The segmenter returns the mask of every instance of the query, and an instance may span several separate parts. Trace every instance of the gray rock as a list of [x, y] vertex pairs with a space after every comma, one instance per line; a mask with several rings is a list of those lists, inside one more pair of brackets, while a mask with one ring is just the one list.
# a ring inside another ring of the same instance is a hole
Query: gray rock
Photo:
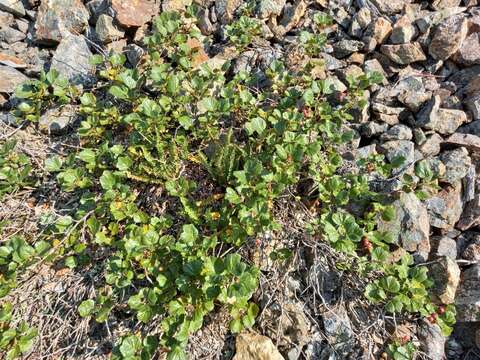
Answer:
[[472, 134], [455, 133], [445, 140], [446, 145], [447, 144], [465, 147], [466, 148], [470, 151], [476, 153], [480, 153], [480, 137]]
[[434, 284], [430, 291], [438, 304], [451, 304], [455, 302], [455, 296], [460, 280], [461, 271], [455, 260], [448, 257], [441, 257], [435, 262], [427, 266], [429, 269], [429, 274]]
[[473, 121], [480, 120], [480, 93], [474, 94], [476, 95], [471, 96], [465, 100], [465, 103], [468, 109], [472, 115]]
[[213, 25], [210, 19], [209, 14], [209, 10], [204, 8], [200, 8], [197, 15], [198, 21], [198, 26], [202, 33], [202, 34], [207, 36], [211, 34], [216, 30], [216, 26]]
[[431, 5], [432, 8], [436, 10], [441, 10], [447, 8], [455, 7], [460, 5], [461, 1], [462, 0], [434, 0]]
[[22, 1], [18, 0], [0, 0], [0, 9], [6, 11], [15, 15], [21, 17], [25, 16], [25, 9], [22, 3]]
[[405, 4], [405, 0], [370, 0], [373, 5], [383, 14], [392, 15], [396, 13], [400, 12]]
[[28, 80], [28, 78], [24, 74], [17, 70], [13, 68], [8, 66], [0, 65], [0, 93], [12, 93], [15, 91], [16, 87]]
[[465, 270], [463, 274], [463, 279], [459, 287], [455, 301], [457, 316], [456, 315], [457, 322], [475, 322], [479, 321], [480, 307], [480, 264], [476, 264]]
[[37, 19], [35, 23], [36, 39], [38, 43], [50, 45], [58, 43], [66, 36], [70, 33], [75, 34], [82, 34], [88, 24], [89, 12], [80, 0], [42, 0], [41, 4], [38, 11]]
[[429, 240], [430, 226], [427, 210], [420, 200], [412, 193], [401, 193], [398, 199], [392, 203], [395, 209], [396, 215], [394, 220], [390, 222], [379, 221], [378, 226], [378, 231], [389, 231], [392, 235], [394, 240], [406, 250], [410, 252], [415, 252], [424, 260], [426, 260], [430, 251], [430, 244]]
[[462, 254], [462, 258], [466, 260], [473, 261], [479, 261], [480, 259], [480, 239], [477, 235], [471, 243], [467, 245]]
[[474, 165], [471, 165], [468, 171], [466, 176], [462, 179], [463, 191], [463, 195], [462, 199], [464, 203], [466, 203], [474, 199], [476, 191], [475, 186], [476, 174], [476, 170]]
[[132, 66], [136, 67], [139, 62], [144, 54], [145, 54], [145, 50], [141, 47], [135, 44], [129, 44], [125, 49], [125, 53], [127, 57], [128, 60]]
[[98, 19], [95, 28], [98, 38], [102, 43], [106, 44], [123, 37], [125, 32], [121, 30], [113, 24], [113, 18], [107, 15], [103, 14], [98, 17]]
[[455, 240], [446, 236], [431, 236], [430, 239], [431, 247], [432, 249], [430, 254], [430, 258], [435, 259], [439, 257], [445, 256], [449, 257], [454, 260], [457, 258], [457, 245]]
[[406, 140], [392, 140], [381, 144], [381, 148], [384, 150], [386, 157], [388, 161], [392, 162], [396, 159], [402, 157], [404, 160], [403, 164], [397, 169], [394, 169], [396, 173], [404, 171], [410, 167], [414, 162], [415, 158], [414, 143], [410, 141]]
[[446, 339], [443, 335], [441, 330], [438, 324], [432, 324], [424, 320], [418, 328], [418, 335], [420, 342], [420, 347], [422, 351], [426, 354], [432, 359], [445, 359], [445, 347]]
[[441, 99], [438, 95], [432, 98], [422, 109], [417, 115], [416, 125], [431, 130], [433, 130], [443, 135], [453, 134], [463, 123], [467, 122], [466, 114], [462, 110], [450, 109], [440, 109]]
[[322, 53], [320, 54], [323, 59], [325, 63], [325, 69], [330, 71], [340, 69], [346, 67], [346, 62], [342, 60], [337, 59], [333, 56], [326, 53]]
[[385, 134], [381, 135], [381, 141], [396, 140], [411, 140], [413, 137], [412, 131], [408, 126], [401, 124], [397, 124], [390, 128]]
[[440, 178], [443, 181], [453, 184], [462, 179], [466, 176], [469, 169], [472, 163], [467, 150], [463, 147], [444, 152], [440, 155], [440, 159], [444, 164], [446, 168], [445, 175]]
[[243, 2], [243, 0], [215, 0], [215, 5], [216, 15], [219, 20], [223, 25], [229, 22], [233, 19], [235, 11]]
[[353, 333], [350, 321], [347, 312], [343, 306], [338, 306], [330, 309], [322, 315], [324, 330], [328, 343], [338, 352], [344, 354], [349, 354], [354, 343], [353, 338]]
[[340, 41], [333, 44], [333, 48], [335, 56], [339, 58], [343, 58], [349, 55], [362, 49], [364, 46], [363, 42], [355, 40], [349, 40], [345, 39]]
[[74, 84], [89, 84], [93, 82], [95, 78], [93, 74], [95, 68], [89, 63], [89, 59], [92, 55], [92, 54], [85, 39], [82, 35], [69, 35], [64, 37], [58, 46], [52, 59], [52, 63], [51, 67], [58, 70], [61, 76], [63, 76]]
[[65, 133], [69, 127], [73, 124], [78, 117], [78, 108], [73, 105], [66, 105], [60, 108], [55, 108], [49, 109], [40, 117], [39, 122], [39, 129], [43, 132], [47, 134], [59, 135]]
[[392, 32], [390, 36], [390, 40], [392, 44], [405, 44], [411, 42], [416, 36], [418, 32], [416, 28], [413, 24], [404, 24], [406, 25], [395, 26], [392, 30]]
[[466, 37], [461, 46], [455, 54], [453, 58], [455, 62], [464, 66], [471, 66], [476, 64], [480, 64], [480, 34], [477, 32], [473, 33]]
[[413, 131], [414, 138], [416, 145], [420, 146], [424, 144], [427, 140], [427, 136], [425, 134], [422, 129], [418, 128], [414, 128]]
[[463, 231], [467, 230], [475, 226], [480, 225], [480, 195], [476, 194], [473, 200], [469, 201], [465, 207], [465, 209], [461, 216], [460, 220], [457, 224], [457, 228]]
[[12, 44], [23, 40], [27, 37], [26, 36], [23, 32], [17, 30], [10, 27], [2, 27], [4, 28], [0, 28], [0, 41], [7, 42], [5, 43]]
[[311, 267], [308, 273], [307, 283], [322, 297], [322, 301], [324, 301], [329, 304], [333, 302], [336, 298], [337, 294], [336, 294], [339, 289], [341, 282], [339, 272], [334, 270], [330, 270], [325, 264], [319, 263]]
[[468, 29], [467, 24], [467, 18], [463, 15], [455, 15], [457, 16], [452, 16], [443, 21], [438, 27], [435, 32], [429, 47], [429, 53], [434, 59], [441, 60], [445, 60], [459, 50], [467, 34]]
[[110, 8], [109, 1], [107, 0], [90, 0], [86, 5], [87, 8], [90, 14], [90, 23], [94, 25], [97, 21], [100, 15], [105, 14], [110, 15], [108, 16], [114, 17], [115, 13], [111, 7]]
[[461, 184], [459, 181], [450, 186], [449, 186], [441, 190], [437, 195], [425, 200], [425, 205], [428, 211], [430, 218], [430, 226], [447, 230], [453, 229], [453, 228], [460, 218], [463, 208], [463, 204], [461, 194]]
[[356, 157], [357, 157], [360, 159], [365, 159], [377, 154], [376, 145], [374, 144], [372, 144], [367, 146], [361, 147], [355, 150]]
[[386, 74], [384, 69], [380, 62], [376, 59], [372, 59], [365, 61], [363, 67], [365, 72], [367, 73], [372, 72], [376, 72], [380, 73], [383, 77], [382, 85], [383, 84], [384, 85], [388, 84], [387, 74]]
[[372, 121], [368, 121], [368, 122], [362, 125], [360, 131], [362, 135], [368, 137], [372, 137], [383, 133], [387, 131], [388, 129], [388, 124], [382, 123], [377, 123]]
[[279, 16], [281, 13], [286, 3], [286, 0], [260, 0], [258, 4], [257, 11], [258, 16], [262, 19], [270, 18], [272, 16]]
[[416, 62], [423, 61], [427, 59], [419, 43], [417, 41], [412, 43], [405, 44], [387, 45], [381, 45], [380, 51], [384, 54], [391, 60], [397, 64], [406, 65]]
[[419, 151], [426, 157], [434, 156], [439, 154], [443, 140], [441, 136], [435, 133], [430, 136], [426, 138], [425, 143], [424, 141], [422, 145], [418, 147]]

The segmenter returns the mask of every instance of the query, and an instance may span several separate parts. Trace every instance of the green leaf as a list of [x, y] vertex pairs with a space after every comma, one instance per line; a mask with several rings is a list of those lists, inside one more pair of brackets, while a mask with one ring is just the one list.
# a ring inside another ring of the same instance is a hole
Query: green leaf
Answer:
[[400, 284], [397, 279], [396, 279], [392, 276], [388, 276], [383, 278], [382, 278], [379, 283], [382, 288], [392, 293], [398, 293], [400, 290]]
[[195, 243], [194, 242], [198, 237], [198, 231], [194, 225], [192, 224], [187, 224], [182, 226], [182, 232], [180, 236], [180, 239], [187, 244], [191, 246]]
[[108, 92], [113, 96], [120, 99], [125, 100], [129, 99], [128, 98], [128, 90], [121, 86], [114, 85], [110, 87]]
[[167, 91], [170, 95], [174, 95], [178, 92], [179, 86], [179, 82], [180, 84], [179, 78], [175, 75], [171, 75], [168, 80], [167, 83]]
[[395, 208], [392, 206], [386, 206], [382, 212], [382, 219], [385, 221], [392, 221], [394, 218], [395, 220], [396, 213]]
[[173, 346], [171, 350], [167, 355], [167, 360], [188, 360], [188, 358], [184, 350], [180, 346], [176, 345], [174, 346]]
[[95, 304], [94, 300], [90, 299], [82, 302], [78, 308], [79, 313], [81, 317], [86, 317], [90, 315], [93, 312]]
[[95, 164], [96, 156], [95, 152], [91, 149], [85, 149], [83, 150], [77, 154], [77, 157], [84, 162], [88, 164]]
[[239, 333], [241, 332], [243, 328], [242, 321], [239, 319], [234, 319], [230, 321], [229, 327], [231, 332], [235, 334]]
[[132, 159], [130, 157], [126, 156], [120, 156], [117, 160], [116, 167], [121, 171], [126, 171], [132, 167], [133, 163]]
[[98, 65], [103, 64], [104, 60], [103, 56], [99, 54], [94, 54], [96, 55], [91, 56], [89, 60], [89, 63], [92, 65]]
[[100, 180], [100, 183], [103, 189], [108, 190], [112, 190], [116, 183], [116, 178], [112, 172], [107, 170], [105, 170], [99, 180]]
[[62, 161], [59, 157], [55, 156], [56, 157], [52, 157], [45, 160], [45, 170], [49, 172], [57, 172], [61, 171], [62, 165]]
[[255, 132], [256, 132], [260, 135], [263, 133], [266, 128], [266, 123], [264, 119], [258, 117], [256, 118], [246, 124], [245, 127], [249, 134], [250, 135], [251, 135]]
[[141, 348], [142, 345], [140, 339], [136, 336], [132, 335], [124, 338], [119, 348], [120, 352], [125, 358], [130, 359], [134, 357]]

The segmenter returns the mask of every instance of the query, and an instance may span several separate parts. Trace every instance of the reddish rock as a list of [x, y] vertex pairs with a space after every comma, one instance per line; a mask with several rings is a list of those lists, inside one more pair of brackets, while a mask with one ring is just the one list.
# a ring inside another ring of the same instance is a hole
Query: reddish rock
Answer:
[[27, 66], [24, 61], [20, 59], [17, 57], [3, 53], [0, 53], [0, 64], [9, 66], [15, 68], [26, 68]]
[[419, 43], [415, 42], [413, 43], [402, 44], [394, 45], [382, 45], [381, 52], [385, 55], [391, 60], [397, 64], [406, 65], [414, 62], [427, 60]]
[[159, 9], [159, 5], [152, 1], [144, 0], [112, 0], [111, 5], [116, 14], [116, 18], [119, 24], [126, 27], [139, 27], [143, 25], [149, 21], [152, 17], [158, 13]]
[[0, 65], [0, 93], [13, 93], [18, 86], [29, 79], [22, 73], [12, 67]]

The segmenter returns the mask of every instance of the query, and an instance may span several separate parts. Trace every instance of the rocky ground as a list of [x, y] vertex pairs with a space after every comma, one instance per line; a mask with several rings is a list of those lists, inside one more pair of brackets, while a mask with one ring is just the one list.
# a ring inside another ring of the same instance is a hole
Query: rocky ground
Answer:
[[[447, 339], [441, 335], [437, 326], [423, 321], [406, 323], [404, 330], [419, 344], [425, 359], [480, 359], [480, 184], [477, 176], [480, 154], [480, 7], [476, 0], [319, 0], [313, 1], [259, 0], [252, 13], [263, 22], [263, 38], [239, 54], [225, 46], [225, 26], [235, 19], [236, 10], [245, 5], [243, 0], [198, 0], [200, 31], [214, 41], [206, 41], [197, 62], [216, 66], [233, 59], [233, 70], [261, 71], [274, 59], [286, 60], [290, 67], [301, 66], [304, 55], [296, 53], [299, 31], [311, 26], [314, 14], [325, 13], [334, 18], [334, 23], [325, 26], [328, 42], [322, 54], [325, 64], [320, 77], [328, 77], [339, 95], [347, 90], [347, 77], [369, 71], [379, 71], [385, 80], [370, 91], [366, 110], [355, 113], [356, 147], [348, 156], [357, 159], [381, 152], [390, 160], [401, 154], [406, 160], [401, 171], [408, 174], [418, 162], [427, 163], [439, 173], [440, 188], [426, 192], [424, 201], [407, 194], [395, 202], [397, 217], [394, 225], [388, 227], [401, 242], [405, 249], [414, 253], [418, 262], [429, 264], [437, 285], [437, 293], [442, 303], [456, 303], [458, 321], [454, 333]], [[14, 88], [29, 78], [37, 77], [42, 69], [55, 68], [72, 82], [88, 89], [95, 81], [88, 59], [93, 53], [106, 53], [111, 50], [125, 52], [132, 67], [142, 61], [142, 38], [149, 32], [151, 18], [163, 10], [185, 10], [190, 0], [164, 0], [161, 4], [142, 0], [40, 0], [0, 0], [0, 102], [2, 125], [2, 141], [25, 131], [14, 127], [9, 111], [15, 103]], [[256, 359], [315, 359], [372, 358], [376, 346], [370, 334], [388, 327], [389, 318], [366, 319], [360, 312], [358, 293], [355, 302], [355, 279], [346, 279], [335, 268], [335, 259], [316, 254], [314, 263], [307, 266], [308, 240], [302, 239], [302, 250], [293, 268], [283, 273], [281, 289], [265, 279], [264, 303], [259, 329], [267, 337], [256, 334], [246, 334], [236, 338], [237, 360], [251, 358], [241, 352], [257, 353]], [[47, 111], [40, 120], [36, 141], [44, 145], [32, 150], [46, 153], [63, 142], [75, 119], [75, 108], [65, 107], [58, 111]], [[233, 353], [232, 339], [225, 336], [226, 330], [207, 327], [191, 341], [193, 358], [230, 358]], [[388, 193], [403, 186], [398, 176], [380, 184], [381, 190]], [[55, 349], [49, 349], [47, 354], [35, 355], [31, 358], [55, 358]], [[86, 353], [76, 358], [93, 358]]]

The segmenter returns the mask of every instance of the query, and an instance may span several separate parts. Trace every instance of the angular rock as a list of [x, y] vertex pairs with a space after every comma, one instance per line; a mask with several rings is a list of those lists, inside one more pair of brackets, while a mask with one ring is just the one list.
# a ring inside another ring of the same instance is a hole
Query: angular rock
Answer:
[[404, 140], [394, 140], [385, 142], [381, 146], [385, 153], [388, 161], [392, 162], [396, 159], [401, 157], [405, 160], [399, 168], [395, 169], [395, 172], [400, 172], [405, 170], [409, 168], [414, 162], [415, 158], [414, 143], [410, 141]]
[[425, 142], [418, 148], [421, 153], [426, 157], [434, 156], [439, 154], [440, 152], [440, 147], [443, 141], [442, 137], [435, 133], [430, 136], [426, 138]]
[[465, 103], [472, 116], [472, 119], [475, 121], [480, 120], [480, 92], [476, 94], [465, 99]]
[[388, 124], [382, 123], [377, 123], [372, 121], [368, 121], [368, 122], [362, 125], [360, 131], [362, 135], [363, 136], [368, 137], [372, 137], [381, 134], [385, 133], [388, 129]]
[[286, 0], [260, 0], [258, 3], [257, 12], [258, 16], [262, 19], [266, 19], [271, 17], [272, 16], [279, 16], [281, 13], [286, 3]]
[[418, 328], [418, 335], [420, 342], [420, 347], [422, 351], [426, 354], [432, 359], [445, 359], [445, 348], [446, 338], [443, 334], [438, 324], [432, 324], [424, 320]]
[[454, 55], [453, 59], [455, 62], [464, 66], [471, 66], [476, 64], [480, 64], [480, 34], [477, 32], [475, 32], [466, 37], [462, 44], [460, 48]]
[[454, 260], [457, 258], [457, 245], [455, 240], [446, 236], [432, 236], [430, 239], [432, 249], [430, 255], [430, 259], [435, 259], [439, 257], [446, 256]]
[[384, 54], [391, 60], [397, 64], [406, 65], [416, 62], [426, 60], [426, 57], [418, 41], [413, 43], [392, 45], [381, 45], [380, 51]]
[[382, 13], [387, 15], [391, 15], [400, 12], [405, 4], [405, 0], [370, 0], [371, 3]]
[[225, 24], [233, 20], [234, 14], [236, 10], [243, 2], [243, 0], [216, 0], [215, 2], [215, 6], [216, 14], [219, 20], [222, 24]]
[[307, 9], [307, 5], [305, 1], [299, 0], [292, 5], [287, 4], [284, 9], [282, 18], [280, 21], [280, 25], [284, 27], [285, 31], [289, 31], [295, 27], [300, 21], [304, 15]]
[[480, 225], [480, 196], [478, 193], [474, 198], [474, 199], [468, 202], [462, 215], [458, 223], [457, 224], [457, 228], [463, 231], [467, 230], [475, 226]]
[[345, 40], [347, 39], [339, 41], [333, 44], [333, 48], [335, 56], [339, 58], [343, 58], [349, 55], [362, 49], [364, 45], [363, 42], [355, 40]]
[[434, 59], [441, 60], [445, 60], [458, 51], [467, 35], [468, 27], [467, 18], [463, 15], [455, 15], [457, 16], [452, 16], [443, 21], [437, 28], [435, 32], [429, 47], [429, 53]]
[[455, 7], [460, 5], [461, 1], [462, 0], [434, 0], [431, 5], [435, 10], [441, 10], [447, 8]]
[[0, 93], [13, 93], [18, 86], [29, 79], [24, 74], [17, 70], [13, 68], [8, 66], [0, 65]]
[[95, 28], [96, 33], [100, 41], [105, 44], [111, 42], [120, 38], [124, 36], [124, 32], [116, 27], [113, 23], [113, 18], [107, 15], [103, 14], [98, 17], [98, 19]]
[[383, 44], [388, 37], [392, 31], [392, 26], [390, 22], [386, 19], [382, 17], [378, 17], [371, 25], [367, 32], [367, 35], [372, 37], [376, 40], [377, 44]]
[[444, 141], [444, 143], [454, 145], [460, 146], [464, 147], [473, 152], [476, 152], [480, 154], [480, 137], [475, 135], [470, 134], [454, 133]]
[[352, 339], [353, 333], [348, 315], [348, 314], [343, 306], [338, 306], [330, 309], [322, 315], [322, 316], [325, 333], [328, 343], [337, 351], [344, 354], [348, 354], [351, 350], [353, 343]]
[[437, 303], [442, 304], [451, 304], [455, 302], [455, 295], [460, 279], [461, 270], [455, 261], [448, 257], [441, 257], [435, 262], [429, 265], [429, 273], [434, 284], [431, 290], [433, 296]]
[[39, 122], [39, 129], [43, 132], [47, 134], [59, 135], [65, 132], [75, 121], [78, 117], [78, 107], [71, 105], [66, 105], [60, 108], [55, 108], [49, 109], [40, 117]]
[[448, 135], [454, 133], [458, 128], [461, 125], [467, 121], [466, 113], [461, 110], [451, 109], [440, 109], [441, 99], [438, 95], [432, 98], [429, 102], [417, 115], [416, 125], [431, 130], [433, 130], [443, 135]]
[[413, 137], [412, 130], [407, 126], [402, 124], [399, 124], [392, 126], [387, 132], [381, 135], [381, 140], [385, 141], [392, 140], [411, 140]]
[[15, 68], [25, 68], [28, 66], [27, 65], [24, 61], [17, 57], [4, 53], [0, 53], [0, 64], [8, 66]]
[[158, 10], [158, 5], [156, 5], [154, 1], [144, 0], [111, 0], [111, 6], [115, 13], [115, 18], [120, 25], [127, 27], [139, 27], [143, 25], [149, 21], [153, 16], [157, 14]]
[[35, 36], [38, 43], [49, 45], [55, 44], [59, 42], [70, 33], [75, 34], [80, 34], [84, 31], [88, 24], [89, 12], [80, 0], [42, 0], [38, 12], [37, 19], [35, 23]]
[[7, 42], [5, 43], [11, 44], [24, 40], [26, 37], [26, 35], [20, 31], [16, 30], [11, 27], [2, 27], [4, 28], [0, 28], [0, 41]]
[[458, 289], [457, 295], [455, 302], [457, 313], [456, 318], [457, 322], [475, 322], [479, 321], [480, 305], [480, 264], [476, 264], [464, 271], [462, 281]]
[[253, 333], [242, 333], [237, 336], [236, 343], [236, 353], [232, 360], [284, 360], [283, 357], [270, 339], [261, 335]]
[[461, 196], [461, 184], [459, 181], [450, 186], [449, 186], [441, 190], [437, 195], [425, 200], [425, 205], [428, 211], [430, 219], [430, 225], [437, 228], [449, 230], [453, 228], [460, 218], [463, 208], [463, 204]]
[[169, 11], [184, 12], [188, 6], [192, 5], [192, 0], [166, 0], [162, 1], [162, 11]]
[[462, 254], [462, 258], [466, 260], [473, 261], [479, 261], [480, 259], [480, 242], [478, 238], [478, 236], [472, 243], [468, 244]]
[[404, 24], [406, 25], [402, 25], [393, 27], [390, 37], [390, 40], [392, 44], [405, 44], [410, 42], [414, 39], [417, 34], [417, 32], [416, 27], [412, 24]]
[[0, 10], [3, 10], [15, 15], [21, 17], [25, 16], [25, 9], [22, 3], [22, 1], [18, 0], [0, 0]]
[[11, 25], [13, 25], [15, 18], [12, 14], [2, 11], [0, 11], [0, 28], [7, 27]]
[[89, 84], [94, 81], [94, 67], [89, 63], [89, 59], [92, 55], [92, 54], [85, 39], [82, 35], [68, 35], [61, 41], [56, 50], [52, 59], [51, 67], [57, 70], [61, 76], [65, 78], [74, 84]]
[[444, 152], [440, 155], [440, 159], [444, 164], [446, 168], [445, 175], [440, 178], [440, 180], [453, 184], [458, 181], [464, 178], [468, 172], [472, 162], [467, 150], [463, 147]]
[[420, 200], [412, 193], [401, 193], [398, 199], [392, 203], [396, 211], [396, 216], [394, 220], [390, 222], [384, 222], [380, 220], [378, 226], [378, 231], [389, 231], [392, 235], [394, 240], [406, 250], [410, 252], [417, 252], [425, 261], [430, 251], [430, 244], [429, 240], [430, 226], [427, 210]]

